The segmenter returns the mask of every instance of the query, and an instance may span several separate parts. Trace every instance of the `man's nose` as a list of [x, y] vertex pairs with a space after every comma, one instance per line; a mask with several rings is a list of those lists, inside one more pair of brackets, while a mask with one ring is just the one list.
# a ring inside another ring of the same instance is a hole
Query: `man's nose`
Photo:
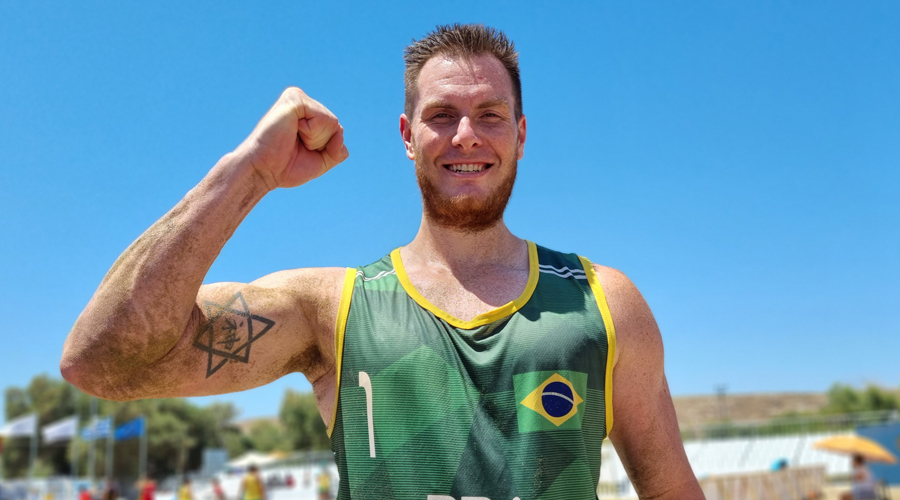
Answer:
[[481, 141], [474, 128], [471, 123], [471, 120], [465, 116], [461, 118], [457, 127], [457, 131], [453, 138], [452, 142], [453, 146], [466, 150], [476, 147], [481, 145]]

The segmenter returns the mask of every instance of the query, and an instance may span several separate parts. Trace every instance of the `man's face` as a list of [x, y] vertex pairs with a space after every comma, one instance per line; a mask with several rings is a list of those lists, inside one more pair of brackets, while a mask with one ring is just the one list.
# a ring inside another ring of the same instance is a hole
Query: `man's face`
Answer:
[[415, 161], [417, 178], [422, 191], [425, 214], [440, 225], [470, 232], [478, 231], [491, 226], [501, 219], [515, 180], [517, 161], [523, 157], [526, 132], [526, 117], [515, 118], [515, 100], [509, 75], [501, 63], [492, 54], [468, 58], [437, 55], [428, 60], [419, 74], [414, 116], [401, 115], [400, 126], [408, 157]]

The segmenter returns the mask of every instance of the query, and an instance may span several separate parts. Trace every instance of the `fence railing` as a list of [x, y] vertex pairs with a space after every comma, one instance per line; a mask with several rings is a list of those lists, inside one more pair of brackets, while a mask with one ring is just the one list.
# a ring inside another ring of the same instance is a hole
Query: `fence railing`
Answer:
[[700, 478], [700, 484], [706, 500], [791, 500], [807, 498], [821, 498], [826, 481], [825, 467], [820, 466], [809, 466], [805, 467], [794, 467], [784, 470], [722, 475]]
[[849, 431], [862, 427], [900, 422], [900, 411], [894, 410], [828, 415], [818, 415], [786, 416], [765, 420], [736, 422], [728, 421], [680, 429], [683, 440], [716, 439], [739, 437], [771, 436], [780, 435]]

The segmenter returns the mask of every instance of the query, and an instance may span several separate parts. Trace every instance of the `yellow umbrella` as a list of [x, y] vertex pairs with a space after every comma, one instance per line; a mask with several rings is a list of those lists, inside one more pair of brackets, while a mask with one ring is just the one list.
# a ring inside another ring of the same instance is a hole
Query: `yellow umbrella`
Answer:
[[867, 461], [871, 461], [891, 463], [896, 463], [897, 459], [891, 452], [872, 440], [863, 437], [852, 435], [845, 435], [832, 437], [815, 442], [813, 446], [816, 448], [828, 451], [852, 455], [857, 454], [863, 456]]

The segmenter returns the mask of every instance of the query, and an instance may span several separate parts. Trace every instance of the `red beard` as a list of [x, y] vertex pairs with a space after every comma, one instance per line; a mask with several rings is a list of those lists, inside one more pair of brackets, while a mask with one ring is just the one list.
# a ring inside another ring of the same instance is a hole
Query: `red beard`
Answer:
[[[514, 158], [511, 163], [502, 167], [510, 170], [501, 183], [486, 199], [478, 199], [469, 195], [445, 196], [440, 191], [424, 173], [425, 166], [420, 164], [417, 158], [416, 163], [416, 176], [422, 195], [424, 212], [426, 216], [442, 227], [470, 233], [478, 232], [491, 227], [501, 220], [508, 202], [511, 196], [516, 176], [517, 162]], [[490, 168], [501, 168], [499, 164]]]

